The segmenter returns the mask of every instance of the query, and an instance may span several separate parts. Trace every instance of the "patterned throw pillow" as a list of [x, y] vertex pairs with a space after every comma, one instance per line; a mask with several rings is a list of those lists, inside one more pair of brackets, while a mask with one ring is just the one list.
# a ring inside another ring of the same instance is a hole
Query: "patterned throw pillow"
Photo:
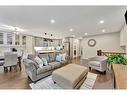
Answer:
[[47, 58], [41, 58], [43, 62], [43, 63], [46, 67], [48, 64], [47, 60], [45, 59]]
[[36, 55], [35, 59], [34, 59], [37, 64], [38, 62], [39, 67], [42, 68], [43, 66], [43, 61], [37, 56]]

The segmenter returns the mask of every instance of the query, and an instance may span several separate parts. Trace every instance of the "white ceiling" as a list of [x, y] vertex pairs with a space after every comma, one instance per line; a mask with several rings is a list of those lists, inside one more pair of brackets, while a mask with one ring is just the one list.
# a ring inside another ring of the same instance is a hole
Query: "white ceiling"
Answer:
[[[59, 37], [63, 37], [67, 36], [74, 35], [77, 37], [85, 36], [86, 31], [88, 34], [89, 35], [93, 35], [102, 33], [102, 29], [106, 29], [106, 33], [111, 32], [118, 32], [121, 28], [124, 23], [125, 19], [124, 18], [124, 14], [127, 7], [123, 6], [0, 6], [0, 24], [4, 24], [22, 28], [25, 29], [25, 33], [33, 34], [38, 35], [40, 36], [40, 32], [42, 36], [46, 31], [48, 35], [53, 34], [53, 36]], [[49, 20], [53, 19], [57, 22], [55, 24], [51, 24]], [[99, 24], [100, 19], [101, 20], [104, 20], [105, 22], [103, 25]], [[72, 28], [75, 30], [70, 32], [69, 29]]]

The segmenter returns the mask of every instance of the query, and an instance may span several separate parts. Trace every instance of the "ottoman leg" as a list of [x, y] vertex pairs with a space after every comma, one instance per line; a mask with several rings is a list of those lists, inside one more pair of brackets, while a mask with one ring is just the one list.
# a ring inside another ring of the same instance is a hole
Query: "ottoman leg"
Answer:
[[55, 80], [54, 83], [55, 84], [56, 84]]
[[89, 70], [91, 70], [91, 67], [89, 67]]

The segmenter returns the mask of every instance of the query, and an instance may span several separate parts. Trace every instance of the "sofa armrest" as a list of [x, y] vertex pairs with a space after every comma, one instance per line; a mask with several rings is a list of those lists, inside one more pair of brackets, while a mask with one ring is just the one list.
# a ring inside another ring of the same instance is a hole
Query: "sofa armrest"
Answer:
[[96, 57], [91, 57], [86, 59], [89, 61], [95, 61], [96, 59]]
[[104, 71], [107, 69], [107, 60], [106, 59], [99, 62], [101, 63], [100, 66], [101, 70]]
[[23, 59], [23, 62], [25, 66], [32, 65], [37, 69], [38, 68], [40, 67], [37, 65], [38, 64], [33, 61], [29, 59]]
[[23, 62], [25, 66], [25, 70], [27, 74], [31, 79], [33, 81], [35, 81], [37, 76], [37, 69], [38, 69], [36, 65], [35, 66], [35, 62], [29, 59], [24, 59]]

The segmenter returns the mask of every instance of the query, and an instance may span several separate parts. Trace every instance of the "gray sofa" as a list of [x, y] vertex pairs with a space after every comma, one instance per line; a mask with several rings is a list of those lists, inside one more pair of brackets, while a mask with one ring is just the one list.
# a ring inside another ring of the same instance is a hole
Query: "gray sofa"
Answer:
[[[56, 55], [55, 53], [49, 53], [47, 54], [37, 54], [39, 55], [29, 54], [27, 58], [28, 59], [24, 59], [23, 62], [25, 66], [25, 70], [29, 78], [34, 82], [35, 82], [40, 79], [52, 74], [52, 72], [56, 69], [61, 67], [67, 64], [68, 64], [69, 58], [70, 57], [66, 57], [66, 60], [65, 61], [57, 62], [55, 61]], [[44, 68], [40, 68], [38, 64], [34, 61], [34, 58], [37, 56], [39, 56], [41, 59], [42, 57], [47, 59], [49, 65], [45, 66], [42, 67]]]

